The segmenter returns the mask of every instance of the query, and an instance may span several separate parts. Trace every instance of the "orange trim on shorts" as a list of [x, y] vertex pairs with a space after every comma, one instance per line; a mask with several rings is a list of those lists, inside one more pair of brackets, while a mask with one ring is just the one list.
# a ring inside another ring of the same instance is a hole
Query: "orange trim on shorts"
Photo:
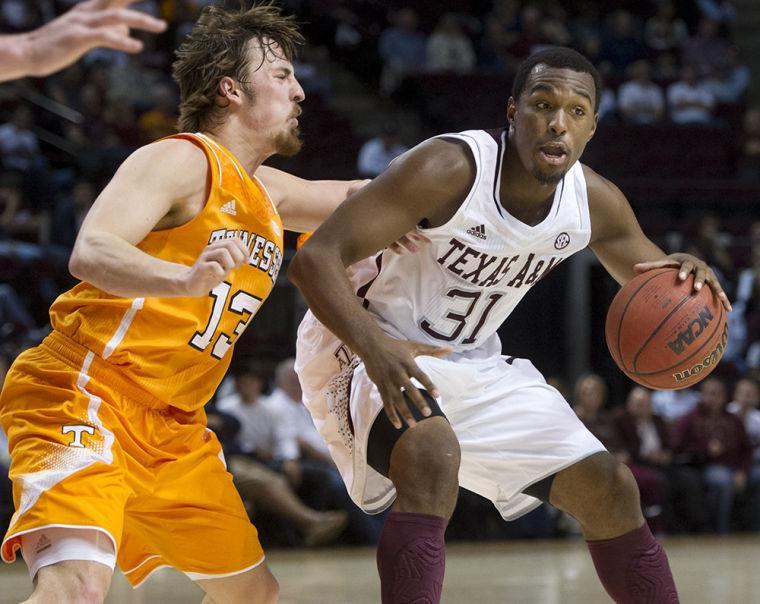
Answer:
[[[93, 352], [93, 358], [87, 373], [89, 377], [113, 387], [133, 401], [140, 403], [151, 409], [160, 410], [166, 410], [170, 405], [119, 373], [112, 365]], [[59, 360], [65, 363], [77, 371], [81, 371], [85, 358], [91, 351], [62, 333], [54, 330], [41, 342], [40, 347]]]

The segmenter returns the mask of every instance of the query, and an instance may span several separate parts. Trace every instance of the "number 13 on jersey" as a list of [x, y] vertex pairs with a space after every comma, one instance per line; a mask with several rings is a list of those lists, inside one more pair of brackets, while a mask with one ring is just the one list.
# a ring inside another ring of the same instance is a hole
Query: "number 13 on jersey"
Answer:
[[[200, 351], [205, 351], [214, 339], [218, 327], [226, 307], [230, 311], [241, 317], [231, 335], [221, 332], [216, 337], [210, 354], [215, 358], [221, 360], [235, 341], [242, 333], [262, 303], [261, 299], [241, 290], [236, 291], [230, 298], [231, 284], [223, 281], [208, 293], [214, 299], [210, 317], [203, 332], [196, 332], [189, 342], [190, 346]], [[226, 304], [229, 297], [229, 305]]]

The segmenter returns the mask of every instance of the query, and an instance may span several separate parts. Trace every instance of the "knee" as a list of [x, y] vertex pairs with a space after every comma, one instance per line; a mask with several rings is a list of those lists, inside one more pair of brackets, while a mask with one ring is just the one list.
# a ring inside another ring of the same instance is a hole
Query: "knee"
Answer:
[[638, 486], [632, 473], [626, 465], [616, 460], [611, 454], [602, 455], [590, 462], [589, 470], [581, 484], [577, 487], [580, 492], [585, 492], [584, 498], [584, 505], [578, 506], [583, 510], [595, 515], [601, 510], [606, 510], [608, 515], [615, 517], [622, 517], [632, 515], [638, 517], [640, 513], [640, 496]]
[[456, 496], [461, 453], [457, 438], [447, 421], [440, 416], [422, 421], [404, 433], [395, 445], [391, 454], [390, 477], [399, 492], [410, 490], [417, 494], [420, 498], [433, 497], [443, 494]]

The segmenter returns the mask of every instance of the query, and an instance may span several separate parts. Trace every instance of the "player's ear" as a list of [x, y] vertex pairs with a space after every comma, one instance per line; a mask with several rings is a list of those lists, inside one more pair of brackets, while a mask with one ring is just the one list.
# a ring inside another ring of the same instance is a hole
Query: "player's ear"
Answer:
[[510, 127], [513, 125], [515, 117], [516, 109], [517, 109], [516, 102], [514, 97], [510, 96], [507, 103], [507, 122]]
[[217, 94], [225, 99], [229, 103], [240, 97], [240, 85], [231, 76], [225, 76], [219, 82]]
[[599, 114], [595, 112], [593, 120], [593, 126], [587, 138], [587, 142], [589, 142], [593, 137], [596, 131], [598, 124], [599, 118]]

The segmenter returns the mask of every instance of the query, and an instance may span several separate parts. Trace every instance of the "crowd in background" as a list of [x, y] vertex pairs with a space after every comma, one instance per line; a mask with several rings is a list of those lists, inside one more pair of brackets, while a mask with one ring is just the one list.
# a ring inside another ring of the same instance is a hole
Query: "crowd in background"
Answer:
[[[422, 133], [432, 134], [441, 121], [435, 98], [424, 97], [424, 77], [450, 78], [511, 77], [520, 60], [548, 44], [575, 46], [597, 65], [605, 81], [599, 112], [605, 122], [648, 128], [657, 126], [719, 128], [735, 143], [731, 174], [746, 183], [760, 183], [760, 108], [746, 105], [751, 75], [731, 37], [737, 11], [729, 0], [653, 0], [641, 2], [566, 2], [558, 0], [458, 0], [446, 14], [424, 2], [406, 2], [403, 7], [371, 0], [285, 0], [282, 4], [299, 16], [310, 44], [295, 65], [309, 102], [326, 111], [337, 86], [332, 73], [341, 69], [392, 110], [418, 109]], [[167, 19], [171, 25], [165, 35], [144, 37], [145, 52], [133, 55], [98, 49], [55, 76], [0, 85], [0, 381], [17, 352], [39, 341], [48, 332], [46, 309], [58, 293], [73, 283], [65, 265], [84, 216], [109, 177], [134, 148], [175, 132], [178, 97], [170, 73], [173, 52], [207, 3], [202, 0], [146, 0], [137, 7]], [[720, 276], [735, 309], [729, 316], [730, 340], [718, 377], [704, 381], [697, 389], [677, 393], [631, 388], [626, 400], [607, 400], [603, 376], [586, 375], [567, 396], [581, 418], [612, 452], [628, 463], [639, 483], [645, 514], [654, 531], [760, 531], [760, 221], [726, 228], [717, 199], [715, 211], [702, 214], [690, 232], [675, 223], [665, 229], [672, 246], [705, 258]], [[258, 525], [272, 520], [284, 542], [317, 545], [330, 542], [371, 543], [377, 539], [382, 518], [365, 516], [353, 505], [303, 406], [290, 359], [244, 359], [208, 407], [209, 424], [223, 443], [234, 479]], [[573, 531], [572, 523], [543, 508], [508, 529], [492, 522], [493, 509], [459, 524], [455, 513], [450, 532], [461, 537], [542, 536]], [[374, 177], [413, 143], [396, 120], [373, 120], [378, 137], [356, 142], [355, 165], [343, 168], [363, 177]], [[69, 7], [68, 0], [6, 0], [0, 7], [0, 31], [26, 31]], [[0, 476], [0, 518], [11, 510], [9, 484]], [[475, 496], [463, 492], [459, 508], [484, 506]], [[0, 474], [6, 473], [7, 455], [0, 441]], [[306, 149], [321, 132], [307, 133]], [[503, 106], [507, 93], [492, 102]], [[330, 129], [320, 134], [330, 143]]]

